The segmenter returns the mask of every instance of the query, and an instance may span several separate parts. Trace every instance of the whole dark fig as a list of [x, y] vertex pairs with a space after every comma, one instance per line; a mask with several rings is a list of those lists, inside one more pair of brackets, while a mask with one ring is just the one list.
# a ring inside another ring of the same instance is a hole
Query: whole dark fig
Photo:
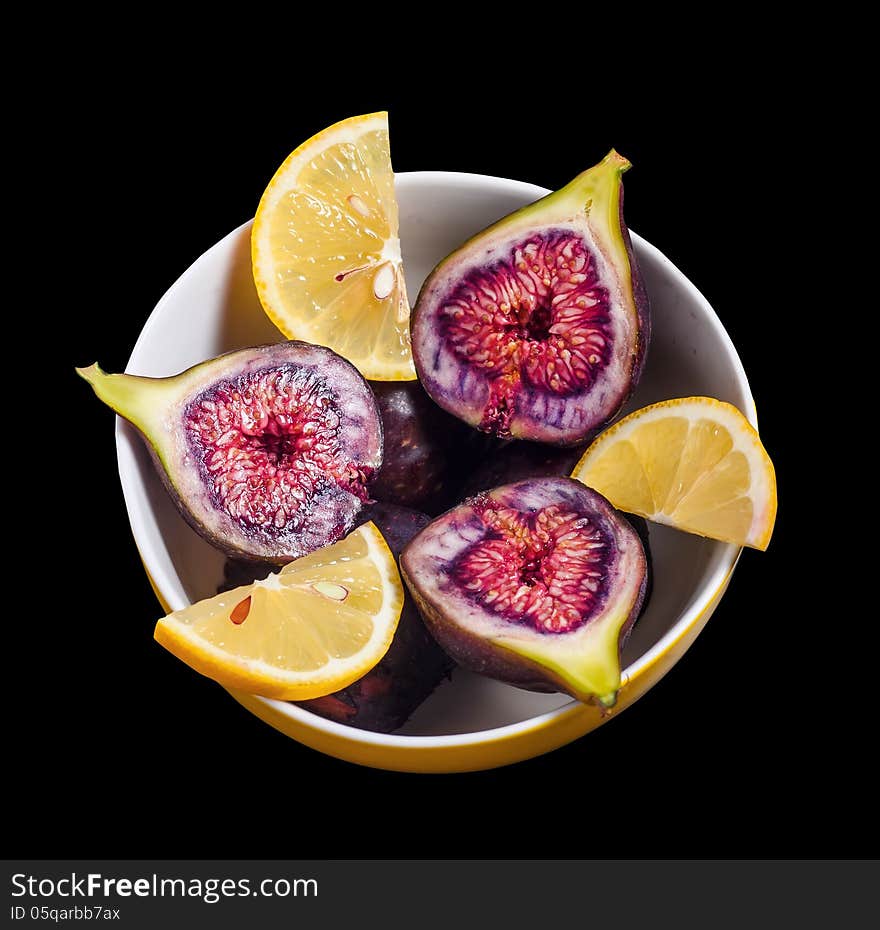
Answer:
[[647, 560], [637, 533], [600, 494], [567, 477], [524, 480], [477, 495], [433, 521], [406, 546], [400, 560], [402, 575], [435, 639], [461, 666], [530, 690], [561, 690], [584, 702], [595, 701], [606, 707], [614, 704], [620, 685], [620, 649], [641, 609], [647, 581]]
[[617, 414], [640, 378], [650, 334], [649, 307], [622, 214], [623, 194], [621, 175], [631, 164], [613, 150], [601, 163], [578, 176], [568, 186], [512, 214], [472, 238], [438, 265], [423, 285], [413, 312], [411, 328], [415, 366], [424, 388], [440, 406], [475, 427], [503, 438], [516, 438], [567, 446], [586, 442]]
[[438, 512], [442, 507], [452, 477], [455, 471], [463, 433], [468, 432], [461, 422], [438, 407], [426, 394], [418, 381], [403, 382], [371, 382], [383, 424], [385, 449], [383, 464], [371, 488], [371, 494], [377, 500]]
[[568, 476], [581, 457], [585, 449], [583, 445], [567, 448], [556, 447], [532, 442], [510, 441], [498, 444], [498, 448], [485, 456], [482, 462], [469, 476], [462, 490], [462, 496], [471, 496], [481, 491], [529, 478], [560, 476]]
[[339, 540], [352, 528], [364, 501], [369, 499], [369, 484], [382, 462], [382, 428], [374, 396], [360, 373], [346, 360], [323, 347], [292, 341], [231, 352], [193, 367], [174, 377], [156, 378], [104, 373], [96, 364], [78, 371], [101, 399], [140, 430], [169, 492], [186, 520], [213, 545], [233, 556], [284, 563]]

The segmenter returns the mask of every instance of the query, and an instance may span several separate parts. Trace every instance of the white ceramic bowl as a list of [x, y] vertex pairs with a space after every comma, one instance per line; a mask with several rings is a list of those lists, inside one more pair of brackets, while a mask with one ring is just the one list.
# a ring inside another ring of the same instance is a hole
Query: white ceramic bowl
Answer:
[[[419, 709], [403, 729], [391, 735], [369, 733], [326, 720], [292, 704], [238, 693], [232, 695], [258, 716], [299, 741], [339, 758], [383, 768], [416, 771], [458, 771], [486, 768], [524, 759], [563, 745], [593, 729], [605, 720], [597, 708], [584, 706], [563, 695], [534, 694], [457, 670]], [[152, 376], [168, 376], [227, 350], [281, 339], [279, 333], [262, 312], [250, 272], [250, 223], [245, 223], [203, 254], [164, 295], [147, 321], [129, 361], [128, 372]], [[628, 409], [675, 397], [706, 394], [735, 404], [756, 425], [754, 405], [743, 367], [725, 330], [701, 293], [655, 248], [633, 234], [634, 245], [652, 305], [653, 338], [644, 375]], [[650, 534], [654, 573], [653, 597], [625, 647], [623, 683], [615, 714], [635, 701], [678, 660], [702, 628], [726, 588], [740, 549], [652, 524]], [[167, 610], [176, 609], [215, 592], [222, 575], [223, 557], [189, 528], [168, 497], [136, 431], [121, 419], [116, 427], [120, 475], [133, 534], [156, 593]], [[414, 295], [433, 266], [474, 233], [513, 210], [546, 194], [546, 189], [516, 181], [460, 173], [416, 172], [397, 175], [402, 247], [409, 294]]]

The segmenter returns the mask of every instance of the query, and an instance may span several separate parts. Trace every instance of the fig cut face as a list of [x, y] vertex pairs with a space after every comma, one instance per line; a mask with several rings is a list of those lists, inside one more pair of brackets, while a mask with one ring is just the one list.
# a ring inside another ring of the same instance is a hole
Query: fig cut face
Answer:
[[647, 563], [639, 536], [601, 495], [570, 478], [528, 479], [478, 495], [433, 521], [411, 541], [401, 556], [401, 571], [434, 637], [459, 664], [474, 671], [532, 690], [561, 690], [582, 701], [613, 705], [620, 686], [620, 649], [642, 606], [647, 580]]
[[101, 399], [140, 429], [170, 493], [187, 521], [212, 544], [233, 556], [284, 563], [340, 539], [352, 527], [364, 501], [370, 498], [367, 488], [382, 460], [382, 428], [372, 391], [354, 367], [329, 349], [294, 341], [232, 352], [196, 366], [176, 376], [161, 379], [105, 374], [96, 365], [79, 370]]
[[621, 175], [630, 164], [614, 151], [598, 165], [580, 175], [566, 187], [518, 211], [479, 233], [437, 266], [423, 286], [413, 312], [412, 335], [415, 364], [424, 388], [439, 405], [477, 428], [504, 438], [519, 438], [566, 446], [588, 440], [619, 411], [640, 377], [650, 332], [648, 304], [623, 218]]

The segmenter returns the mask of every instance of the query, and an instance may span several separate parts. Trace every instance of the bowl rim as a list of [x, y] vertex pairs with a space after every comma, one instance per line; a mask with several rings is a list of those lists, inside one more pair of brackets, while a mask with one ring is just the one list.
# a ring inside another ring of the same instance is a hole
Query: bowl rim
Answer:
[[[457, 747], [501, 741], [552, 726], [584, 708], [574, 698], [556, 708], [517, 722], [487, 729], [448, 734], [418, 735], [373, 732], [328, 720], [292, 703], [249, 694], [251, 699], [304, 726], [343, 740], [392, 749]], [[634, 682], [660, 661], [703, 617], [726, 587], [742, 551], [739, 546], [717, 542], [720, 550], [709, 578], [698, 589], [693, 601], [669, 629], [653, 646], [622, 670], [622, 685]], [[757, 430], [757, 412], [746, 373], [732, 340], [709, 302], [687, 276], [657, 248], [629, 229], [634, 245], [671, 273], [702, 311], [726, 351], [739, 388], [747, 402], [743, 414]], [[130, 528], [146, 574], [156, 596], [166, 613], [176, 608], [162, 584], [161, 573], [152, 571], [147, 556], [151, 546], [145, 532], [137, 498], [136, 476], [123, 471], [122, 446], [128, 441], [125, 422], [117, 416], [116, 433], [117, 461]], [[395, 173], [395, 185], [405, 188], [429, 181], [454, 182], [464, 186], [506, 188], [512, 193], [537, 199], [550, 194], [551, 190], [529, 182], [475, 173], [427, 170]], [[183, 281], [229, 239], [238, 237], [254, 223], [252, 218], [233, 229], [199, 255], [178, 277], [157, 302], [146, 321], [131, 352], [125, 371], [138, 368], [136, 360], [150, 339], [150, 334], [166, 304], [173, 300]]]

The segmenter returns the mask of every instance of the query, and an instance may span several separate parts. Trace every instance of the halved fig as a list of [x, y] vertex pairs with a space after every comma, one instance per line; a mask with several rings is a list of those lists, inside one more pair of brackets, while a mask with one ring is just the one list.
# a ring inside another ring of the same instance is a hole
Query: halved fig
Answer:
[[620, 685], [620, 650], [642, 606], [647, 578], [646, 557], [637, 534], [600, 494], [571, 479], [554, 477], [521, 481], [480, 494], [433, 521], [407, 545], [400, 560], [402, 573], [428, 626], [439, 643], [461, 666], [530, 690], [561, 690], [584, 702], [595, 701], [606, 707], [614, 705]]
[[[528, 442], [507, 441], [497, 443], [500, 447], [485, 455], [480, 465], [471, 473], [462, 490], [460, 497], [469, 497], [492, 488], [526, 479], [556, 476], [568, 476], [585, 451], [585, 446], [557, 447]], [[649, 526], [645, 519], [629, 512], [625, 518], [640, 537], [646, 559], [648, 580], [641, 610], [646, 610], [652, 591], [653, 580], [652, 557], [649, 542]]]
[[440, 406], [475, 427], [503, 438], [519, 438], [566, 446], [586, 442], [619, 412], [641, 375], [650, 333], [649, 307], [623, 216], [622, 174], [631, 164], [613, 151], [603, 161], [560, 190], [512, 214], [472, 238], [438, 265], [424, 284], [414, 308], [411, 327], [415, 366], [424, 388]]
[[292, 341], [235, 351], [197, 365], [176, 376], [158, 379], [122, 374], [105, 374], [96, 364], [76, 371], [91, 384], [97, 396], [141, 431], [166, 486], [183, 516], [208, 541], [232, 556], [284, 563], [341, 539], [352, 527], [364, 501], [369, 499], [368, 485], [382, 461], [382, 428], [373, 393], [359, 372], [347, 361], [327, 348]]

